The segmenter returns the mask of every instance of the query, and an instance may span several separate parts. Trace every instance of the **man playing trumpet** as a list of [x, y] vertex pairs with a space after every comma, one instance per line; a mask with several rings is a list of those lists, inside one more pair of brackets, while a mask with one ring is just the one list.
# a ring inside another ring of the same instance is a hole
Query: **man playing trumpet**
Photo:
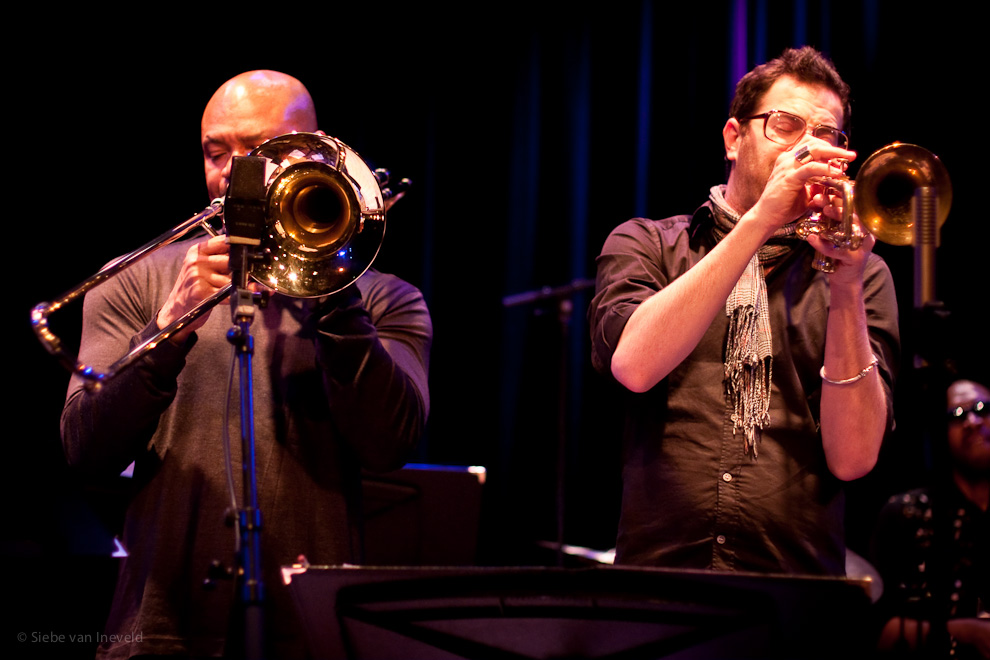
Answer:
[[[727, 185], [712, 187], [709, 200], [692, 215], [659, 220], [633, 219], [612, 231], [598, 260], [597, 292], [590, 309], [594, 365], [629, 390], [624, 442], [623, 494], [616, 560], [625, 564], [809, 574], [844, 574], [843, 501], [839, 482], [860, 477], [871, 471], [892, 418], [891, 389], [899, 349], [895, 295], [888, 268], [872, 251], [873, 239], [867, 236], [857, 250], [838, 248], [814, 235], [806, 243], [795, 235], [796, 219], [828, 203], [813, 184], [816, 178], [836, 174], [835, 164], [856, 159], [843, 130], [849, 119], [849, 89], [826, 57], [806, 46], [756, 68], [740, 80], [723, 131], [725, 155], [731, 167]], [[815, 247], [837, 263], [830, 276], [812, 268]]]

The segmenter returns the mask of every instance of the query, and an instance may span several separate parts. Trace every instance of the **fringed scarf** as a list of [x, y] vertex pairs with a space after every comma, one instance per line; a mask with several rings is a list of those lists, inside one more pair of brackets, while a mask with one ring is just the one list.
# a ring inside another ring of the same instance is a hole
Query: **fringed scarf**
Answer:
[[[772, 340], [764, 266], [775, 264], [786, 256], [792, 249], [790, 242], [797, 239], [794, 222], [777, 230], [774, 235], [752, 258], [726, 301], [726, 315], [730, 318], [724, 360], [724, 383], [733, 408], [732, 418], [734, 435], [741, 429], [744, 435], [744, 449], [757, 458], [760, 430], [770, 423], [769, 409], [772, 372]], [[738, 222], [739, 216], [724, 200], [725, 185], [711, 187], [710, 199], [713, 205], [716, 237], [720, 241]]]

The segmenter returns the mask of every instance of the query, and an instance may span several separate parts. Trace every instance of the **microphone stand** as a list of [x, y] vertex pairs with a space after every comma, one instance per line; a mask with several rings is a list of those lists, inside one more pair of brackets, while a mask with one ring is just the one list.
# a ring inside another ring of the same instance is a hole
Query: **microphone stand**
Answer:
[[556, 501], [556, 561], [558, 567], [562, 567], [564, 562], [565, 494], [565, 480], [567, 452], [568, 370], [568, 352], [571, 320], [573, 311], [573, 296], [585, 289], [593, 288], [595, 284], [594, 280], [576, 279], [569, 284], [553, 288], [545, 287], [538, 290], [511, 295], [503, 298], [503, 307], [507, 308], [524, 305], [538, 305], [549, 302], [556, 303], [559, 329], [560, 349], [558, 372], [556, 471], [555, 497]]
[[938, 305], [935, 288], [936, 252], [939, 242], [937, 219], [937, 197], [932, 186], [919, 186], [915, 191], [912, 201], [913, 231], [914, 259], [914, 305], [917, 310], [929, 305]]
[[945, 412], [945, 393], [951, 379], [952, 352], [946, 340], [950, 333], [951, 314], [949, 309], [936, 295], [936, 251], [940, 242], [938, 221], [939, 213], [939, 201], [936, 188], [930, 185], [922, 185], [915, 188], [911, 202], [913, 261], [912, 362], [907, 391], [915, 398], [910, 408], [916, 420], [925, 466], [931, 475], [935, 466], [935, 447], [944, 441], [944, 425], [940, 422]]
[[260, 537], [262, 518], [258, 502], [254, 415], [252, 363], [255, 342], [249, 331], [260, 296], [249, 289], [250, 262], [255, 255], [265, 223], [265, 203], [266, 197], [265, 174], [266, 160], [258, 157], [234, 157], [230, 185], [225, 206], [225, 222], [230, 250], [229, 260], [233, 289], [230, 302], [232, 325], [226, 336], [233, 346], [239, 363], [243, 504], [238, 512], [240, 535], [236, 574], [240, 580], [238, 601], [243, 629], [243, 656], [249, 660], [261, 660], [265, 655], [263, 603], [264, 589], [261, 567]]

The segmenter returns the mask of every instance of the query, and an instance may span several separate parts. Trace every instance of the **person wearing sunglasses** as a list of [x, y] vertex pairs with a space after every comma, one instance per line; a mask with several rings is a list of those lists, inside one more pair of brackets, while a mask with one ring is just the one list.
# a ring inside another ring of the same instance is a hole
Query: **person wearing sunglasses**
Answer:
[[[598, 260], [597, 290], [589, 311], [594, 367], [626, 390], [622, 500], [615, 562], [630, 565], [826, 575], [845, 574], [842, 482], [866, 475], [876, 464], [882, 440], [892, 424], [892, 384], [899, 353], [896, 301], [889, 270], [872, 251], [873, 239], [867, 236], [857, 250], [835, 248], [812, 235], [806, 243], [796, 235], [796, 220], [816, 209], [836, 218], [836, 211], [814, 183], [857, 158], [849, 148], [850, 89], [824, 54], [805, 46], [755, 68], [739, 81], [722, 133], [729, 181], [711, 188], [709, 198], [695, 213], [658, 220], [636, 218], [612, 231]], [[828, 276], [812, 268], [816, 248], [838, 264]]]
[[883, 577], [884, 597], [880, 602], [882, 629], [877, 646], [894, 657], [990, 658], [990, 456], [990, 388], [972, 380], [957, 380], [946, 389], [945, 446], [934, 448], [947, 469], [936, 470], [932, 485], [892, 496], [881, 512], [874, 538], [874, 560]]

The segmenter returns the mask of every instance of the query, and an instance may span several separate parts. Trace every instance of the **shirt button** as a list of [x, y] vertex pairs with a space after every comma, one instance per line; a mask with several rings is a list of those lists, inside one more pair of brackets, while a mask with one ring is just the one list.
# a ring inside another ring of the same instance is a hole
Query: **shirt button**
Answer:
[[721, 545], [724, 545], [726, 541], [726, 537], [725, 536], [720, 534], [716, 538], [717, 543]]
[[733, 478], [731, 474], [727, 472], [722, 474], [722, 480], [725, 482], [730, 482]]

